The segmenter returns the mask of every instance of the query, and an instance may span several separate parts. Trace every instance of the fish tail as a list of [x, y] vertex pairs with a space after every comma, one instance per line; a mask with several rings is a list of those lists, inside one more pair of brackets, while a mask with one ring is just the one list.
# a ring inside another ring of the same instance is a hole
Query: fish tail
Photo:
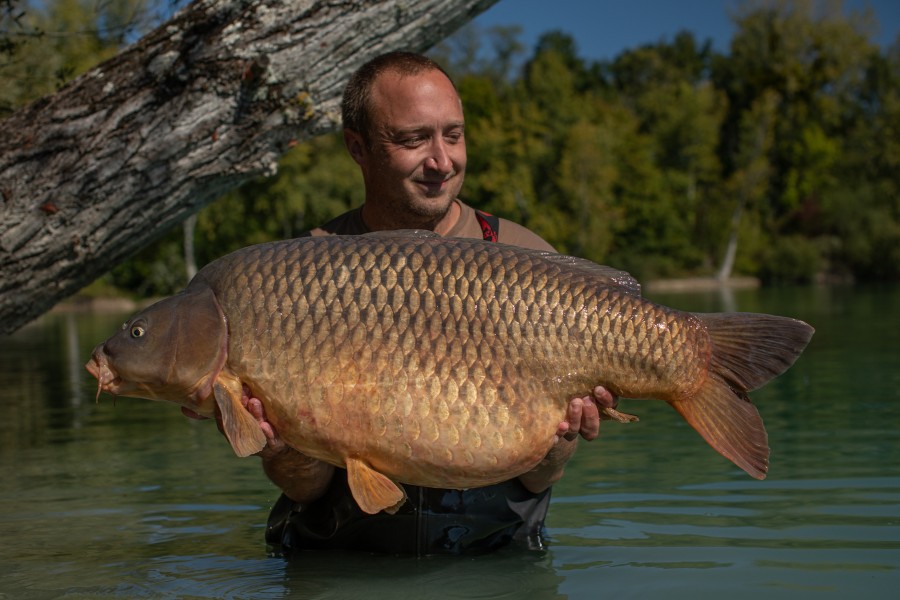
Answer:
[[789, 368], [799, 356], [813, 335], [814, 329], [804, 322], [784, 317], [747, 313], [710, 313], [694, 315], [705, 324], [712, 343], [712, 351], [707, 378], [697, 391], [686, 397], [669, 402], [699, 434], [717, 451], [756, 479], [764, 479], [768, 468], [769, 447], [762, 419], [746, 393], [760, 387]]

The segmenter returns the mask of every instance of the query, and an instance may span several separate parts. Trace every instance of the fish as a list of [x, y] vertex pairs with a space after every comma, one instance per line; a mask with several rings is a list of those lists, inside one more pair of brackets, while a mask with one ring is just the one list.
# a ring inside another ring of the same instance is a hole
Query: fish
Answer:
[[[365, 513], [394, 512], [406, 497], [399, 483], [463, 490], [504, 481], [532, 470], [551, 449], [570, 398], [586, 396], [599, 384], [621, 398], [665, 400], [717, 451], [757, 480], [767, 476], [769, 448], [763, 420], [748, 395], [792, 366], [814, 334], [810, 324], [788, 317], [751, 313], [690, 313], [645, 300], [638, 282], [625, 272], [580, 258], [474, 239], [446, 238], [423, 231], [390, 231], [357, 236], [308, 237], [249, 246], [214, 260], [198, 272], [184, 290], [135, 314], [110, 338], [96, 346], [85, 368], [98, 380], [98, 393], [172, 402], [205, 417], [220, 412], [223, 432], [237, 456], [255, 455], [267, 440], [241, 400], [244, 385], [261, 401], [268, 419], [287, 445], [311, 457], [345, 468], [353, 497]], [[608, 407], [605, 416], [628, 422], [632, 417]]]

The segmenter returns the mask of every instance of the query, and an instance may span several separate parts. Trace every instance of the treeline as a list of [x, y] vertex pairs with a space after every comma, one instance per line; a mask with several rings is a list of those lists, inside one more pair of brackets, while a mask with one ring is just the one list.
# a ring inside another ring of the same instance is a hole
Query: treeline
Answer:
[[[516, 28], [464, 29], [432, 52], [454, 77], [465, 103], [469, 165], [462, 197], [472, 205], [519, 222], [538, 232], [561, 251], [629, 270], [639, 278], [752, 275], [768, 282], [900, 280], [900, 39], [885, 51], [871, 41], [876, 22], [867, 14], [845, 15], [840, 4], [796, 1], [742, 3], [735, 15], [736, 31], [725, 54], [684, 31], [671, 40], [624, 51], [609, 62], [582, 59], [571, 36], [550, 31], [531, 49], [524, 49]], [[336, 133], [298, 146], [283, 158], [278, 177], [249, 182], [199, 213], [191, 237], [199, 265], [249, 243], [294, 236], [363, 201], [361, 178]], [[174, 231], [105, 278], [106, 282], [142, 294], [166, 294], [184, 285], [184, 231]]]

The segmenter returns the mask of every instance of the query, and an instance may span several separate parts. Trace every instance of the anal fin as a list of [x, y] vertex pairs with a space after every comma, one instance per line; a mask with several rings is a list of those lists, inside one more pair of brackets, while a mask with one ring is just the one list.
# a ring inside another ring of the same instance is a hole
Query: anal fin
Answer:
[[406, 499], [406, 494], [400, 487], [385, 475], [375, 470], [359, 458], [347, 458], [346, 463], [349, 485], [355, 500], [363, 511], [369, 514], [375, 514], [383, 510], [390, 514], [395, 513]]

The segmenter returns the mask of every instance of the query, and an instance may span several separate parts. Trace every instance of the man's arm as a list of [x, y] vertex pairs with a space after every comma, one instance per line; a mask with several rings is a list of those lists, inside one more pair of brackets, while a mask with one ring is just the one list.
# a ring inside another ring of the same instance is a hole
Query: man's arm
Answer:
[[532, 493], [539, 493], [549, 488], [562, 477], [566, 463], [573, 456], [577, 446], [577, 439], [579, 435], [590, 442], [599, 435], [600, 423], [600, 407], [613, 408], [618, 404], [616, 398], [604, 387], [596, 386], [590, 396], [571, 400], [567, 409], [566, 419], [559, 424], [556, 443], [537, 467], [519, 477], [519, 481]]

